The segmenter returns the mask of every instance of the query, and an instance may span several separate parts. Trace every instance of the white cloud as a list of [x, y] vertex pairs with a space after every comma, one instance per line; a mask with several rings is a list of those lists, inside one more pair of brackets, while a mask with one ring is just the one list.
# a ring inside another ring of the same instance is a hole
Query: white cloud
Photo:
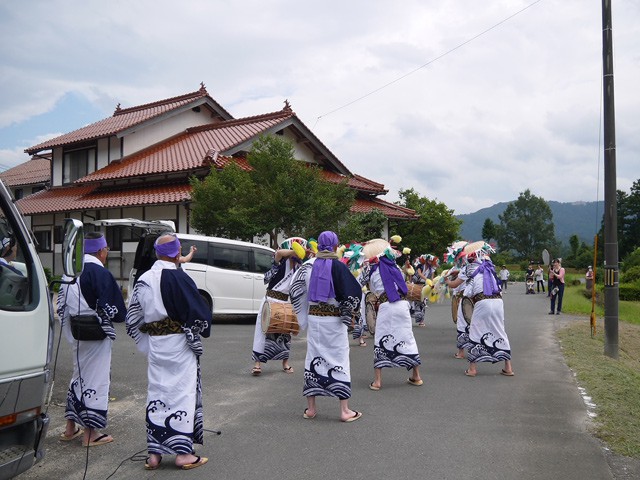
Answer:
[[[600, 153], [601, 4], [582, 1], [478, 0], [405, 1], [400, 4], [366, 0], [316, 2], [191, 0], [177, 3], [167, 0], [65, 2], [61, 0], [32, 0], [27, 9], [17, 2], [2, 2], [0, 10], [0, 128], [27, 124], [39, 114], [56, 110], [56, 102], [71, 92], [84, 97], [108, 117], [118, 102], [128, 107], [196, 90], [202, 80], [213, 97], [236, 117], [279, 110], [287, 98], [300, 118], [353, 171], [385, 184], [390, 192], [386, 200], [397, 200], [397, 190], [413, 187], [423, 195], [443, 201], [458, 213], [467, 213], [497, 202], [513, 200], [526, 188], [550, 201], [594, 200], [603, 177], [597, 166]], [[619, 0], [613, 6], [619, 189], [627, 189], [636, 178], [640, 141], [638, 121], [640, 62], [636, 39], [640, 36], [640, 4], [635, 0]], [[32, 137], [56, 129], [56, 124], [34, 131]], [[14, 145], [0, 145], [11, 152]], [[503, 21], [529, 5], [522, 13]]]

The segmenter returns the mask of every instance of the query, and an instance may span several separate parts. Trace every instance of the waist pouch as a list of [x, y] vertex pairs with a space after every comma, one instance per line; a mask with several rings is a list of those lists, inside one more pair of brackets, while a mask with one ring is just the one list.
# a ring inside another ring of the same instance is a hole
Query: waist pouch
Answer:
[[96, 316], [84, 315], [80, 315], [76, 316], [70, 316], [70, 327], [73, 338], [77, 340], [86, 341], [96, 341], [105, 339], [107, 336], [100, 324]]

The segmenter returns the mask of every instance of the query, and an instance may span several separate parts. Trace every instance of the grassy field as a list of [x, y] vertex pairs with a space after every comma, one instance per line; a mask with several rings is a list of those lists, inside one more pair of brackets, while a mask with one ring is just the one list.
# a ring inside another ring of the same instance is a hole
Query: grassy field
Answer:
[[640, 302], [619, 302], [619, 360], [614, 360], [604, 355], [604, 309], [600, 306], [596, 306], [596, 335], [592, 337], [590, 325], [591, 301], [582, 294], [584, 286], [567, 286], [563, 300], [563, 313], [578, 314], [583, 318], [558, 331], [558, 335], [567, 364], [575, 373], [579, 384], [586, 389], [596, 406], [597, 417], [594, 422], [593, 433], [607, 444], [614, 453], [625, 456], [640, 459]]

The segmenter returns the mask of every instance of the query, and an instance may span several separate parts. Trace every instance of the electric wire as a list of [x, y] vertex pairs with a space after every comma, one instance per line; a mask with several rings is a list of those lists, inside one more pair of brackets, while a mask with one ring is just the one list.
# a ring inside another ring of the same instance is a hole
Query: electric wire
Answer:
[[454, 47], [439, 55], [420, 66], [415, 68], [407, 73], [347, 103], [317, 117], [312, 130], [315, 128], [319, 120], [334, 113], [352, 105], [400, 81], [407, 77], [432, 64], [477, 39], [493, 30], [542, 1], [543, 0], [535, 0], [535, 1], [483, 31], [466, 40]]

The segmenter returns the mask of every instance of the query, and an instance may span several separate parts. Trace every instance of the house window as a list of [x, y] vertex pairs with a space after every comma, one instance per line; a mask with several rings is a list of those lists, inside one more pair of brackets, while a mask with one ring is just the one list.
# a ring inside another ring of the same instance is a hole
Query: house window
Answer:
[[64, 239], [64, 234], [63, 227], [61, 226], [54, 226], [54, 243], [57, 244], [62, 244]]
[[64, 153], [63, 162], [63, 184], [71, 183], [82, 177], [87, 175], [91, 170], [92, 172], [95, 165], [96, 156], [96, 152], [95, 148], [89, 148], [80, 150], [68, 151]]
[[122, 251], [122, 235], [123, 227], [107, 227], [106, 230], [105, 237], [107, 244], [111, 250], [118, 251]]
[[16, 188], [14, 192], [14, 198], [17, 200], [23, 198], [24, 194], [24, 192], [22, 188]]
[[39, 186], [36, 186], [32, 188], [32, 194], [43, 190], [45, 189], [45, 186], [43, 185]]
[[41, 231], [33, 231], [37, 244], [36, 248], [38, 252], [49, 252], [52, 250], [51, 241], [51, 230], [43, 230]]

